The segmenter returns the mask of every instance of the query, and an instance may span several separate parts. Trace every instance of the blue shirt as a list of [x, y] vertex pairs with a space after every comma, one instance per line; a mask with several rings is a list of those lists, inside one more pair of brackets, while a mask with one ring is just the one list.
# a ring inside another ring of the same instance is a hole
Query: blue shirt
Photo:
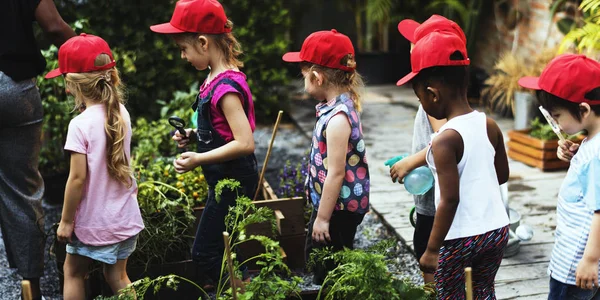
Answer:
[[325, 103], [321, 103], [316, 106], [317, 121], [315, 125], [310, 152], [310, 168], [307, 180], [307, 187], [314, 207], [318, 208], [320, 201], [324, 183], [327, 176], [328, 160], [327, 134], [326, 130], [329, 119], [342, 112], [347, 117], [351, 127], [351, 134], [349, 138], [346, 159], [345, 176], [336, 205], [334, 210], [346, 210], [362, 214], [369, 212], [369, 201], [370, 179], [366, 155], [366, 146], [363, 138], [362, 127], [359, 116], [354, 107], [354, 103], [348, 94], [343, 94]]
[[594, 212], [600, 210], [600, 136], [597, 135], [591, 139], [587, 139], [583, 142], [578, 151], [571, 161], [569, 169], [559, 191], [557, 209], [557, 225], [555, 233], [555, 241], [548, 270], [548, 274], [556, 280], [568, 284], [575, 285], [576, 281], [575, 275], [578, 264], [583, 256], [589, 233]]

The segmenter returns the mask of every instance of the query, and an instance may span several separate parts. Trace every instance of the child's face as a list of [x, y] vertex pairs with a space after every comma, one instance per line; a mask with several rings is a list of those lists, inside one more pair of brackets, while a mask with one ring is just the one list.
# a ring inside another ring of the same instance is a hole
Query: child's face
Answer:
[[556, 108], [549, 112], [551, 115], [558, 124], [563, 131], [570, 135], [575, 134], [583, 130], [583, 123], [575, 118], [567, 109], [563, 108]]
[[323, 75], [315, 71], [312, 71], [308, 68], [302, 68], [302, 74], [304, 78], [305, 91], [311, 95], [314, 99], [321, 101], [326, 100], [326, 97], [323, 86]]
[[209, 64], [208, 58], [207, 51], [203, 51], [201, 47], [196, 43], [193, 44], [187, 41], [181, 40], [176, 39], [176, 42], [180, 50], [181, 58], [186, 60], [198, 70], [202, 71], [208, 68]]

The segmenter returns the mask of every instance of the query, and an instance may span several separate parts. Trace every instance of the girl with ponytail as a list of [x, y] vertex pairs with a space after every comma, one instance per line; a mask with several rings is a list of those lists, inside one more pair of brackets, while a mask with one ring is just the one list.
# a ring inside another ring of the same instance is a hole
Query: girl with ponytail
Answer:
[[[369, 211], [369, 194], [370, 184], [365, 145], [359, 113], [361, 109], [361, 91], [363, 84], [361, 77], [356, 71], [356, 63], [354, 59], [354, 49], [349, 38], [334, 29], [330, 31], [321, 31], [313, 33], [306, 38], [300, 52], [289, 52], [282, 57], [285, 62], [299, 62], [305, 82], [305, 90], [315, 99], [321, 101], [316, 107], [317, 118], [310, 149], [310, 173], [307, 179], [306, 188], [307, 194], [313, 205], [313, 212], [309, 223], [305, 251], [307, 261], [313, 249], [330, 246], [335, 252], [346, 248], [352, 249], [357, 226], [361, 223], [365, 213]], [[321, 284], [329, 271], [335, 267], [329, 260], [315, 265], [314, 283]]]
[[67, 255], [64, 267], [64, 299], [81, 299], [85, 297], [84, 282], [90, 263], [94, 260], [104, 263], [104, 276], [115, 294], [131, 283], [126, 272], [126, 261], [136, 247], [137, 235], [144, 227], [137, 201], [137, 187], [131, 171], [130, 160], [131, 124], [129, 114], [123, 104], [122, 86], [110, 48], [104, 40], [92, 35], [81, 34], [68, 40], [59, 50], [59, 68], [48, 73], [46, 79], [64, 75], [67, 91], [75, 97], [75, 110], [82, 112], [70, 122], [65, 147], [71, 154], [70, 174], [67, 183], [61, 220], [57, 233], [59, 241], [67, 242]]

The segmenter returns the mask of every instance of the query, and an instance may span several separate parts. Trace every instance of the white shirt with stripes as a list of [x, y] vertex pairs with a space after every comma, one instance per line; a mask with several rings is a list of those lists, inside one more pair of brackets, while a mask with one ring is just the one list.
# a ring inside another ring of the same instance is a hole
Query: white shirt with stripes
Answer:
[[586, 245], [594, 212], [600, 210], [600, 136], [596, 135], [595, 137], [584, 141], [571, 161], [569, 169], [558, 194], [557, 215], [557, 225], [555, 233], [555, 241], [548, 270], [548, 274], [557, 281], [575, 286], [576, 280], [576, 271], [578, 264], [582, 258]]

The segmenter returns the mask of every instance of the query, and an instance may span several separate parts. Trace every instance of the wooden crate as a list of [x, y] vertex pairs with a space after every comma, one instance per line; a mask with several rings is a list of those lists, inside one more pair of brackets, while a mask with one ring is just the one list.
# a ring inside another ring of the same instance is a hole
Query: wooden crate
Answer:
[[[262, 235], [270, 237], [280, 242], [281, 251], [284, 256], [284, 260], [290, 268], [295, 269], [304, 267], [304, 242], [306, 234], [305, 231], [306, 224], [304, 218], [304, 200], [302, 197], [288, 198], [279, 198], [274, 192], [272, 188], [267, 181], [263, 181], [261, 194], [265, 200], [258, 200], [253, 202], [258, 208], [266, 206], [274, 211], [277, 224], [277, 231], [273, 233], [271, 225], [267, 223], [255, 224], [250, 225], [247, 230], [246, 236], [253, 235]], [[264, 251], [264, 248], [257, 242], [251, 241], [240, 245], [240, 250], [245, 257], [251, 257]], [[196, 216], [195, 227], [196, 229], [203, 211], [203, 207], [197, 207], [193, 209]], [[256, 266], [250, 264], [251, 268]]]
[[[556, 153], [558, 145], [558, 140], [550, 140], [546, 141], [535, 138], [529, 135], [530, 130], [514, 130], [508, 131], [509, 141], [507, 142], [508, 150], [508, 156], [513, 159], [524, 163], [530, 166], [539, 168], [544, 171], [567, 169], [570, 163], [559, 160]], [[583, 138], [581, 136], [573, 142], [580, 143]]]

